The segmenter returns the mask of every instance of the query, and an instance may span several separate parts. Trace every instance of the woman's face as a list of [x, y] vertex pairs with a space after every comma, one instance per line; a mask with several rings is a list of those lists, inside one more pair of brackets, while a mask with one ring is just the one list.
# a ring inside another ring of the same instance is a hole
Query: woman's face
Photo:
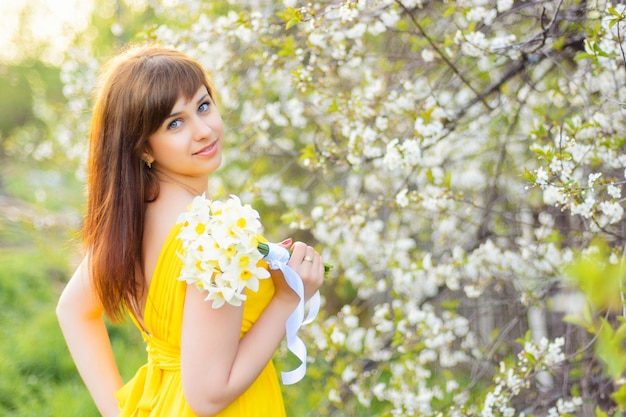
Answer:
[[165, 174], [177, 180], [187, 183], [200, 179], [205, 180], [209, 174], [218, 168], [221, 164], [224, 129], [220, 114], [209, 94], [205, 86], [201, 86], [190, 101], [181, 96], [176, 102], [170, 114], [158, 129], [148, 139], [151, 150], [144, 155], [145, 161], [152, 162], [154, 167]]

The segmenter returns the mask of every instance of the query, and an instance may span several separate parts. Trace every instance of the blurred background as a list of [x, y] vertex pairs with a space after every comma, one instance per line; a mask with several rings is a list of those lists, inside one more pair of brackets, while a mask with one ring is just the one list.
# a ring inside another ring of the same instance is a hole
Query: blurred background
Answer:
[[[114, 19], [115, 5], [104, 2], [96, 9], [92, 1], [54, 0], [20, 0], [0, 2], [0, 150], [0, 324], [0, 416], [93, 416], [98, 415], [77, 374], [59, 330], [54, 312], [57, 298], [81, 253], [77, 233], [80, 223], [84, 192], [80, 174], [80, 158], [60, 146], [57, 128], [69, 111], [60, 76], [62, 64], [78, 33], [104, 45], [107, 49], [115, 47], [106, 36], [98, 41], [98, 26], [87, 29], [97, 21], [103, 27], [107, 19]], [[125, 377], [144, 355], [141, 340], [123, 326], [112, 330], [113, 339], [131, 360]], [[84, 133], [69, 130], [67, 134], [80, 136]], [[82, 135], [77, 143], [87, 139]]]
[[[151, 41], [178, 48], [201, 61], [215, 81], [229, 140], [224, 166], [210, 182], [215, 199], [235, 192], [260, 211], [269, 239], [278, 241], [288, 236], [317, 244], [334, 268], [323, 289], [323, 307], [317, 320], [302, 331], [311, 358], [306, 379], [283, 390], [289, 416], [611, 416], [626, 411], [625, 226], [622, 194], [626, 162], [625, 6], [598, 0], [409, 0], [283, 1], [109, 0], [2, 0], [0, 10], [0, 416], [97, 416], [96, 410], [71, 361], [54, 316], [56, 300], [82, 254], [78, 234], [85, 197], [84, 172], [92, 93], [101, 64], [129, 43]], [[128, 323], [108, 327], [122, 376], [127, 380], [146, 359], [142, 337]], [[294, 364], [283, 348], [277, 356], [278, 369], [292, 369]]]

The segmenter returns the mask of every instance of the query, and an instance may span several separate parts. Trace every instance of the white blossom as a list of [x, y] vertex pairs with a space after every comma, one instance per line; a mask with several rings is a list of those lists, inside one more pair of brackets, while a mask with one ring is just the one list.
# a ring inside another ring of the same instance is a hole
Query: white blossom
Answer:
[[396, 200], [397, 204], [401, 207], [407, 207], [409, 204], [409, 200], [407, 196], [408, 192], [406, 188], [402, 190], [396, 195]]
[[435, 54], [434, 53], [431, 49], [427, 48], [426, 48], [422, 50], [421, 55], [421, 56], [424, 61], [424, 62], [428, 63], [432, 62], [435, 58]]
[[594, 186], [596, 181], [602, 176], [602, 173], [600, 172], [596, 172], [598, 173], [593, 173], [589, 174], [588, 179], [588, 185], [589, 187], [593, 187]]
[[485, 36], [483, 32], [474, 32], [468, 33], [464, 35], [459, 31], [455, 37], [455, 41], [461, 45], [461, 48], [464, 54], [471, 57], [479, 57], [483, 55], [488, 48], [488, 43]]
[[347, 366], [343, 372], [341, 378], [342, 376], [343, 381], [348, 382], [353, 380], [357, 375], [356, 373], [351, 366]]
[[536, 183], [540, 185], [546, 185], [548, 180], [548, 174], [544, 167], [539, 167], [536, 171]]
[[622, 219], [624, 212], [623, 207], [617, 202], [602, 201], [598, 205], [599, 210], [607, 217], [608, 224], [613, 224], [618, 222]]
[[614, 184], [609, 184], [607, 188], [607, 193], [613, 198], [617, 199], [621, 198], [621, 187], [618, 186]]
[[499, 13], [503, 13], [509, 11], [512, 7], [514, 3], [514, 0], [497, 0], [497, 6], [496, 6]]

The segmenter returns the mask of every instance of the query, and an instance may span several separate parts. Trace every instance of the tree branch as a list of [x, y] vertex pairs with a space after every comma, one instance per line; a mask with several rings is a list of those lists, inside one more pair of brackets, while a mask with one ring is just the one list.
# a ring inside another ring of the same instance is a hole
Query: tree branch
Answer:
[[486, 97], [480, 95], [466, 78], [462, 74], [459, 70], [448, 58], [438, 46], [426, 33], [423, 27], [419, 23], [413, 14], [400, 0], [396, 0], [396, 1], [409, 17], [414, 25], [429, 44], [448, 66], [470, 90], [480, 99], [476, 101], [480, 101], [489, 111], [493, 110], [484, 99]]

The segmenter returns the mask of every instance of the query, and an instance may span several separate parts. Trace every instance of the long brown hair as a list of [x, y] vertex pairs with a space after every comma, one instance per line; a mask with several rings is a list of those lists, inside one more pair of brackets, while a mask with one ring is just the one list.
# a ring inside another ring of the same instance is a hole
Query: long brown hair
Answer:
[[91, 277], [106, 314], [113, 321], [120, 321], [128, 308], [138, 314], [138, 301], [144, 290], [145, 283], [142, 272], [142, 243], [146, 205], [158, 196], [158, 184], [156, 176], [141, 158], [149, 150], [148, 139], [162, 124], [180, 96], [190, 100], [202, 85], [206, 87], [211, 97], [215, 99], [215, 92], [205, 71], [196, 61], [177, 51], [151, 45], [129, 49], [111, 61], [101, 79], [93, 111], [87, 167], [87, 203], [82, 232], [85, 247], [88, 252]]

